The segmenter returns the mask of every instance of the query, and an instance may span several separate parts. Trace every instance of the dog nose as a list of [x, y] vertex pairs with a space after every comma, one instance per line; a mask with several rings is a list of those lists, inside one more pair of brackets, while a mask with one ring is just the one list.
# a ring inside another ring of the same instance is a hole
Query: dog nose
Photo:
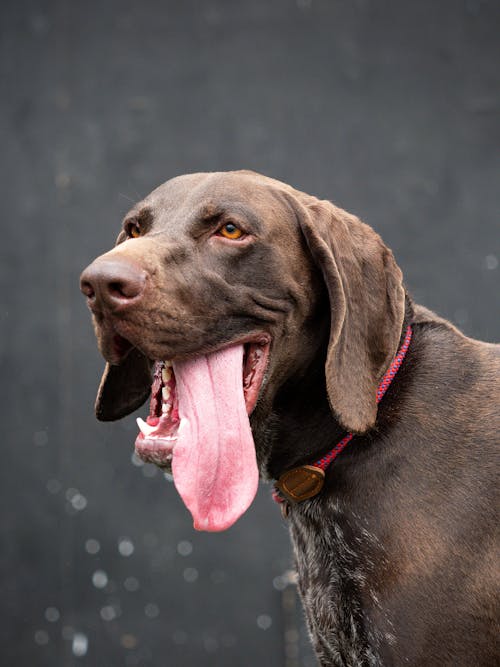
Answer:
[[104, 306], [114, 310], [118, 308], [122, 309], [138, 302], [141, 298], [145, 290], [147, 275], [146, 271], [139, 266], [129, 261], [121, 259], [114, 259], [98, 258], [83, 271], [80, 281], [80, 289], [87, 298], [90, 309], [98, 309]]

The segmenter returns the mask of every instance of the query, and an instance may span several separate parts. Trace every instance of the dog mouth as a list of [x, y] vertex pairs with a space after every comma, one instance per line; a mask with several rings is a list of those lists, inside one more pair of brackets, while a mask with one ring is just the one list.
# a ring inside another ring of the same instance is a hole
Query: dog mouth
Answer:
[[257, 490], [258, 476], [255, 447], [249, 421], [263, 387], [269, 358], [270, 340], [263, 334], [257, 340], [234, 344], [214, 352], [185, 359], [161, 360], [154, 363], [149, 414], [145, 420], [138, 418], [139, 433], [135, 443], [135, 451], [143, 461], [155, 464], [172, 473], [176, 488], [193, 516], [195, 529], [215, 531], [224, 530], [234, 523], [252, 502]]
[[175, 443], [180, 420], [179, 421], [178, 402], [175, 378], [172, 362], [168, 361], [156, 361], [154, 365], [149, 414], [145, 421], [141, 418], [137, 418], [137, 423], [140, 431], [135, 444], [135, 449], [140, 458], [146, 462], [155, 464], [168, 470], [172, 457], [172, 450]]
[[[174, 364], [171, 360], [154, 361], [149, 414], [145, 420], [140, 417], [136, 419], [139, 431], [135, 444], [135, 451], [142, 460], [148, 463], [153, 463], [170, 473], [173, 451], [177, 438], [180, 423], [179, 410], [179, 402]], [[242, 371], [242, 385], [246, 412], [249, 417], [256, 405], [264, 380], [268, 362], [270, 342], [265, 339], [244, 344], [244, 349]], [[201, 395], [200, 400], [205, 399]]]

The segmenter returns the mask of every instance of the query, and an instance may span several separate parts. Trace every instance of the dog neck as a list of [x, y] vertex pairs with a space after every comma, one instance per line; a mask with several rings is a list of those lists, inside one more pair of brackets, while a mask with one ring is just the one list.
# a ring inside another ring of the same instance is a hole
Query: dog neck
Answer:
[[[281, 476], [275, 485], [274, 499], [281, 504], [287, 500], [293, 502], [301, 502], [315, 496], [322, 491], [326, 471], [337, 457], [354, 438], [354, 433], [348, 433], [327, 453], [311, 465], [304, 465], [286, 472]], [[406, 331], [405, 339], [397, 354], [380, 382], [376, 396], [377, 405], [381, 401], [405, 358], [412, 336], [412, 328], [409, 324]]]
[[[260, 447], [260, 454], [264, 450], [264, 461], [261, 461], [261, 471], [266, 479], [278, 479], [284, 472], [304, 465], [311, 464], [329, 454], [334, 447], [349, 434], [335, 417], [328, 403], [324, 370], [328, 340], [328, 332], [323, 330], [317, 353], [307, 371], [299, 380], [291, 380], [285, 384], [274, 402], [272, 414], [266, 421], [265, 427], [257, 430], [256, 436], [261, 445], [264, 440], [264, 447]], [[381, 430], [386, 420], [386, 415], [392, 411], [393, 398], [390, 391], [379, 407], [376, 425], [369, 433], [353, 437], [354, 441], [347, 446], [348, 450], [373, 439], [374, 435]], [[404, 346], [405, 340], [413, 318], [413, 303], [407, 294], [405, 305], [405, 314], [399, 344], [400, 351]], [[394, 382], [398, 383], [401, 370]], [[303, 443], [312, 443], [306, 447]]]

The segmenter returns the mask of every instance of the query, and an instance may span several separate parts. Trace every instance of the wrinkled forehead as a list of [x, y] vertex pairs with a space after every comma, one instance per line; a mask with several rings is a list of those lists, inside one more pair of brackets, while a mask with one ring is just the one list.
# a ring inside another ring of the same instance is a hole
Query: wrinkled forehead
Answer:
[[250, 172], [223, 172], [221, 173], [210, 173], [190, 174], [174, 178], [164, 183], [135, 205], [126, 217], [133, 216], [147, 210], [156, 225], [177, 226], [201, 216], [217, 215], [223, 213], [264, 218], [272, 217], [278, 222], [286, 217], [290, 217], [290, 207], [284, 198], [291, 195], [293, 189], [278, 181]]

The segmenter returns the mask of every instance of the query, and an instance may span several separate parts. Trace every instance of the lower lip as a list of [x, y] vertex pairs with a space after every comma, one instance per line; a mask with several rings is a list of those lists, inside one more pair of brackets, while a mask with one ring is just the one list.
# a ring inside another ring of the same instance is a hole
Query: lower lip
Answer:
[[137, 454], [144, 462], [156, 464], [160, 467], [170, 465], [172, 458], [173, 449], [176, 442], [176, 437], [165, 437], [147, 438], [141, 432], [137, 437], [135, 443], [135, 450]]

